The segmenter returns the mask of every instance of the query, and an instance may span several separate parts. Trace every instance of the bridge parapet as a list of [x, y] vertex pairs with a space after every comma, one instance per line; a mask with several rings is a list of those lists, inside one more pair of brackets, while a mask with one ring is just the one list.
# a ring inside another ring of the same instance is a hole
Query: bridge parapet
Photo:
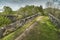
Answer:
[[59, 27], [57, 28], [60, 28], [60, 20], [51, 14], [49, 12], [49, 17], [51, 21], [52, 23], [53, 21], [53, 25], [54, 24]]

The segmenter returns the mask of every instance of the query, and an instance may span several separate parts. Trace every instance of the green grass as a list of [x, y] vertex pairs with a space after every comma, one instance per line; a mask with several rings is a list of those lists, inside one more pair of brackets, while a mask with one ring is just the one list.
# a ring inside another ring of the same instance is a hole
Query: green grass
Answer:
[[58, 37], [58, 35], [56, 31], [58, 29], [55, 28], [56, 26], [50, 22], [49, 18], [45, 16], [41, 19], [43, 20], [37, 21], [38, 23], [39, 24], [35, 26], [34, 29], [30, 30], [29, 36], [28, 34], [23, 40], [59, 40]]
[[31, 20], [33, 21], [29, 22], [29, 25], [27, 22], [25, 25], [14, 32], [10, 34], [7, 36], [6, 36], [0, 40], [13, 40], [18, 36], [27, 28], [34, 23], [35, 20]]

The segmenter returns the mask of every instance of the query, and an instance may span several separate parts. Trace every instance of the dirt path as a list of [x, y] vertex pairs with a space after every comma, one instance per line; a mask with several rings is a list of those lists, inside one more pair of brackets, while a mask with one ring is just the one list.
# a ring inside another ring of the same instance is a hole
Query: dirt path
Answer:
[[[35, 25], [36, 27], [37, 23], [38, 22], [33, 23], [29, 28], [27, 28], [20, 36], [19, 34], [19, 38], [18, 36], [15, 40], [23, 40], [24, 38], [24, 36], [25, 38], [28, 33], [29, 35], [30, 30], [34, 28]], [[36, 18], [36, 21], [39, 21], [44, 17], [42, 16], [40, 16]]]
[[29, 35], [29, 31], [32, 29], [33, 29], [34, 26], [37, 25], [37, 22], [34, 23], [28, 28], [20, 35], [19, 34], [19, 38], [18, 36], [15, 40], [22, 40], [28, 33]]

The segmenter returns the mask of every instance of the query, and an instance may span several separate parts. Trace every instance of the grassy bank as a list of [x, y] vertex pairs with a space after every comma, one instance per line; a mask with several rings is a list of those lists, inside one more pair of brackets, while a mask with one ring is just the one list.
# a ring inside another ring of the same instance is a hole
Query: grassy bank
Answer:
[[58, 37], [58, 35], [56, 31], [58, 29], [55, 28], [56, 26], [50, 22], [49, 18], [45, 16], [41, 16], [43, 17], [38, 17], [36, 21], [38, 22], [38, 25], [33, 28], [35, 29], [30, 30], [29, 36], [28, 34], [23, 40], [59, 40]]

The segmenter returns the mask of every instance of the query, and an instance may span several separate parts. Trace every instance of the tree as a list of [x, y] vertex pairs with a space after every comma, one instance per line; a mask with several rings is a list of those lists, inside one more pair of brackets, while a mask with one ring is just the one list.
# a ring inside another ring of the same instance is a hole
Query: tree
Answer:
[[42, 5], [40, 5], [39, 10], [42, 14], [43, 16], [44, 14], [44, 13]]
[[53, 7], [53, 2], [48, 1], [46, 4], [46, 7], [49, 8]]
[[12, 9], [9, 7], [8, 6], [4, 6], [3, 8], [4, 10], [4, 14], [12, 14]]
[[[46, 6], [48, 9], [47, 13], [48, 12], [49, 13], [53, 13], [54, 12], [53, 8], [55, 7], [54, 2], [53, 0], [49, 0], [48, 2], [47, 0]], [[53, 11], [52, 12], [52, 10], [53, 10]]]
[[60, 0], [58, 3], [58, 9], [60, 9]]

